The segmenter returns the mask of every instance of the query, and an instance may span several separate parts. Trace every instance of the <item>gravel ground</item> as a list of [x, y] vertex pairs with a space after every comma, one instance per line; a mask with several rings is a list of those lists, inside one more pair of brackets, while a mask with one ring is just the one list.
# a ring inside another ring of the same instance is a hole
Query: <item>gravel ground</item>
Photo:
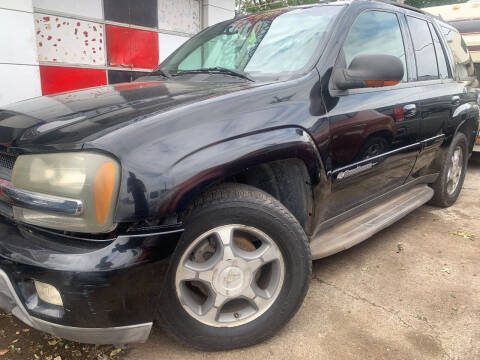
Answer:
[[[147, 343], [132, 345], [120, 352], [113, 347], [88, 347], [68, 342], [62, 342], [63, 349], [59, 349], [58, 341], [33, 330], [23, 331], [26, 327], [10, 316], [0, 314], [0, 359], [55, 359], [56, 355], [63, 359], [105, 359], [114, 358], [127, 360], [192, 359], [320, 359], [480, 359], [480, 155], [476, 154], [470, 163], [470, 167], [460, 199], [452, 208], [445, 209], [423, 206], [402, 220], [363, 243], [345, 252], [314, 262], [312, 283], [304, 304], [292, 321], [274, 338], [262, 344], [250, 348], [220, 353], [203, 353], [178, 345], [156, 327]], [[2, 356], [2, 349], [10, 351]]]

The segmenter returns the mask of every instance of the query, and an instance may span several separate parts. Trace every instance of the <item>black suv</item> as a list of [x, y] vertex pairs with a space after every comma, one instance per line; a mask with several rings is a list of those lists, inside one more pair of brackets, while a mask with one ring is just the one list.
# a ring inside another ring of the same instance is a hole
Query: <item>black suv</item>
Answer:
[[426, 202], [447, 208], [459, 197], [478, 125], [479, 111], [476, 96], [462, 76], [460, 60], [450, 49], [462, 45], [458, 31], [415, 8], [377, 1], [356, 1], [278, 9], [240, 17], [209, 27], [184, 44], [153, 73], [133, 83], [101, 87], [34, 99], [3, 108], [0, 112], [0, 305], [30, 326], [64, 338], [93, 343], [118, 343], [146, 341], [155, 320], [179, 341], [208, 351], [253, 345], [273, 335], [297, 312], [307, 291], [311, 274], [311, 261], [342, 251], [364, 240]]

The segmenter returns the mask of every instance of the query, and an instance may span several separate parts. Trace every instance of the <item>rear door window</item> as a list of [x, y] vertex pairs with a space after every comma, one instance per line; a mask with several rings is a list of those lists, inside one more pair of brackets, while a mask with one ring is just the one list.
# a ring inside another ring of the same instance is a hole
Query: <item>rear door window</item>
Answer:
[[398, 19], [396, 14], [383, 11], [368, 11], [359, 15], [352, 27], [345, 41], [343, 48], [347, 69], [354, 57], [366, 54], [378, 54], [391, 55], [397, 57], [402, 61], [404, 69], [404, 76], [403, 81], [407, 81], [407, 74], [405, 56], [405, 49]]
[[428, 23], [431, 32], [434, 43], [435, 50], [438, 64], [439, 71], [439, 75], [441, 79], [445, 79], [449, 77], [447, 65], [447, 63], [443, 49], [436, 31], [431, 23]]
[[429, 28], [428, 23], [424, 20], [408, 16], [407, 16], [414, 49], [417, 68], [417, 80], [421, 81], [426, 80], [439, 79], [439, 74], [435, 50], [432, 37]]

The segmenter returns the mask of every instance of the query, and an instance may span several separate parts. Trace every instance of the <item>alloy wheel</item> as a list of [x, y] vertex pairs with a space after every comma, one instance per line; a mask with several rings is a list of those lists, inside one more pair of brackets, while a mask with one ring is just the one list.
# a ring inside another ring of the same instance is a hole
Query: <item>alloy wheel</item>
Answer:
[[461, 146], [457, 146], [453, 152], [450, 160], [451, 164], [447, 174], [447, 192], [450, 196], [456, 191], [462, 174], [463, 166], [463, 151]]
[[183, 254], [176, 271], [175, 282], [177, 295], [183, 308], [194, 318], [204, 324], [216, 327], [233, 327], [243, 325], [257, 318], [269, 309], [275, 301], [279, 294], [285, 278], [285, 264], [281, 251], [270, 237], [258, 229], [251, 227], [237, 224], [218, 227], [203, 234], [194, 240]]

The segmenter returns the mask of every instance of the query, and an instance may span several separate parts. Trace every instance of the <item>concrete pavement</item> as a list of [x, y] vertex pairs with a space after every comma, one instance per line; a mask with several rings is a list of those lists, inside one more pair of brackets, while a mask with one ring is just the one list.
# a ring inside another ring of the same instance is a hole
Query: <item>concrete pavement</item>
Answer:
[[271, 340], [250, 348], [220, 353], [202, 353], [177, 344], [156, 328], [147, 344], [132, 345], [126, 359], [138, 360], [181, 359], [220, 359], [224, 360], [245, 359], [422, 359], [480, 359], [480, 157], [477, 153], [472, 160], [461, 197], [453, 207], [446, 209], [423, 206], [396, 224], [348, 251], [314, 262], [311, 286], [305, 302], [298, 313], [286, 327]]

